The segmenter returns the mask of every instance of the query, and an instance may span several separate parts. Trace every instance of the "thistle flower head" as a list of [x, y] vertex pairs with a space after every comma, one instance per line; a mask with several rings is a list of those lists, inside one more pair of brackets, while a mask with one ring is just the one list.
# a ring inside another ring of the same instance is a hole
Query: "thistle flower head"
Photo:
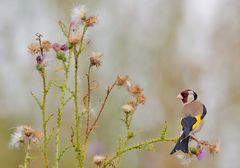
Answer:
[[217, 154], [220, 150], [220, 143], [218, 142], [215, 144], [213, 144], [209, 146], [209, 153], [212, 154]]
[[40, 51], [40, 45], [37, 43], [32, 43], [28, 45], [28, 52], [33, 55], [38, 54]]
[[92, 27], [96, 25], [97, 21], [97, 17], [95, 16], [91, 16], [87, 18], [85, 22], [86, 26], [88, 27]]
[[69, 42], [74, 45], [75, 45], [79, 43], [81, 39], [81, 36], [77, 34], [75, 35], [73, 35], [69, 37]]
[[202, 160], [206, 155], [207, 154], [205, 150], [204, 149], [200, 149], [197, 153], [196, 156], [197, 160]]
[[32, 128], [28, 126], [18, 126], [15, 131], [11, 136], [11, 139], [9, 145], [12, 147], [18, 148], [21, 143], [23, 144], [27, 143], [31, 144], [32, 143], [38, 143], [42, 136], [41, 132], [37, 131]]
[[100, 155], [95, 155], [93, 159], [94, 164], [98, 165], [96, 166], [101, 166], [105, 160], [106, 158], [106, 156]]
[[55, 52], [57, 52], [61, 49], [61, 45], [58, 43], [53, 43], [51, 47]]
[[118, 75], [116, 82], [116, 85], [121, 86], [125, 85], [128, 80], [128, 76], [126, 75]]
[[136, 96], [137, 105], [138, 104], [142, 104], [143, 105], [145, 103], [146, 99], [144, 95], [142, 94], [140, 94]]
[[90, 57], [90, 62], [91, 66], [96, 66], [97, 67], [101, 66], [102, 60], [101, 61], [102, 54], [98, 52], [92, 52], [91, 56]]
[[142, 94], [143, 89], [141, 88], [137, 85], [134, 85], [130, 87], [129, 91], [133, 96], [137, 96], [141, 94]]
[[49, 41], [45, 40], [43, 41], [42, 42], [42, 47], [43, 51], [47, 52], [48, 51], [49, 51], [51, 47], [51, 43]]
[[83, 21], [87, 20], [86, 19], [88, 10], [87, 9], [85, 5], [78, 5], [74, 7], [71, 11], [71, 22], [76, 24], [83, 23]]

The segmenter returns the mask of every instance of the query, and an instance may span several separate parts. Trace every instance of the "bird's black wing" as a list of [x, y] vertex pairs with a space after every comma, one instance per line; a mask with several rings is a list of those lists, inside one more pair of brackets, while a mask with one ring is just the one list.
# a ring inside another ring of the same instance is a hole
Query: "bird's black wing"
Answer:
[[189, 116], [184, 118], [181, 120], [181, 123], [183, 132], [185, 135], [185, 137], [189, 136], [190, 131], [192, 130], [193, 126], [197, 121], [197, 119], [195, 117]]
[[201, 120], [204, 118], [207, 113], [207, 110], [205, 105], [203, 103], [203, 112], [201, 116]]

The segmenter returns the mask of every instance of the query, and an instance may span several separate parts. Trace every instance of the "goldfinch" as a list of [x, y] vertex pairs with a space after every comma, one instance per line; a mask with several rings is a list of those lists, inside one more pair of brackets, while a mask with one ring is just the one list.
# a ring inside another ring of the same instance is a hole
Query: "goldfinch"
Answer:
[[207, 111], [205, 105], [198, 99], [198, 95], [192, 90], [188, 89], [185, 89], [180, 92], [176, 98], [181, 100], [183, 105], [183, 108], [181, 112], [181, 121], [182, 133], [173, 149], [170, 154], [172, 155], [173, 154], [177, 151], [181, 151], [185, 153], [188, 153], [188, 144], [191, 136], [194, 136], [194, 134], [201, 130], [202, 127], [204, 123], [204, 118], [207, 113]]

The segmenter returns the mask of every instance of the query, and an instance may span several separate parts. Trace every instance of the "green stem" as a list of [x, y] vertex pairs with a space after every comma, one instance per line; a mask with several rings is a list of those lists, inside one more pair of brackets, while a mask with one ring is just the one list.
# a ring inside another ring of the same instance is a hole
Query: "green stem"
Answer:
[[[74, 72], [74, 97], [75, 115], [75, 128], [76, 146], [74, 147], [76, 147], [75, 151], [76, 149], [78, 163], [78, 167], [83, 168], [84, 166], [85, 151], [83, 154], [82, 152], [80, 148], [81, 148], [80, 143], [80, 130], [79, 126], [80, 122], [79, 111], [78, 103], [79, 105], [78, 96], [78, 71], [79, 67], [78, 63], [78, 59], [83, 50], [83, 44], [84, 36], [87, 30], [87, 28], [88, 27], [84, 26], [80, 42], [79, 50], [77, 52], [76, 45], [73, 46], [74, 58], [75, 65]], [[83, 150], [85, 149], [82, 146]]]
[[80, 138], [79, 134], [80, 136], [79, 123], [79, 115], [78, 98], [78, 67], [79, 69], [78, 64], [78, 57], [75, 53], [74, 55], [75, 61], [74, 79], [74, 98], [75, 114], [75, 134], [76, 142], [76, 146], [77, 158], [80, 166], [80, 156], [79, 158], [80, 152]]
[[43, 84], [43, 98], [41, 107], [42, 115], [42, 119], [43, 135], [43, 153], [45, 168], [48, 168], [48, 164], [47, 151], [47, 128], [46, 111], [46, 105], [47, 91], [48, 93], [46, 82], [46, 76], [44, 68], [40, 73], [42, 78]]
[[88, 87], [87, 96], [87, 110], [86, 108], [87, 116], [87, 123], [85, 137], [85, 143], [87, 143], [87, 135], [89, 130], [90, 118], [90, 111], [91, 95], [91, 88], [90, 79], [90, 75], [91, 65], [89, 65], [87, 77], [87, 89]]
[[55, 167], [57, 168], [59, 167], [60, 155], [60, 132], [62, 124], [62, 117], [63, 109], [66, 104], [65, 103], [65, 98], [67, 86], [68, 76], [70, 64], [71, 56], [71, 50], [69, 50], [69, 55], [67, 63], [67, 67], [63, 61], [64, 68], [65, 66], [64, 73], [64, 79], [61, 88], [61, 97], [60, 104], [58, 108], [57, 120], [56, 137], [55, 142], [56, 140], [56, 146], [55, 163]]
[[29, 147], [30, 149], [29, 145], [26, 145], [25, 143], [25, 156], [24, 163], [23, 167], [26, 168], [27, 168], [29, 163], [31, 159], [30, 152], [29, 151]]
[[173, 139], [167, 138], [163, 139], [160, 137], [158, 138], [152, 139], [145, 141], [141, 143], [136, 144], [128, 147], [126, 147], [123, 149], [122, 149], [118, 152], [111, 158], [105, 161], [102, 167], [102, 168], [106, 168], [107, 166], [111, 165], [114, 160], [118, 158], [123, 154], [127, 152], [132, 150], [139, 149], [144, 146], [149, 145], [154, 143], [163, 142], [175, 142], [176, 140], [174, 137]]
[[84, 37], [88, 27], [86, 26], [84, 26], [83, 29], [82, 35], [80, 41], [80, 45], [79, 49], [77, 53], [77, 55], [78, 57], [81, 53], [83, 49], [83, 43]]

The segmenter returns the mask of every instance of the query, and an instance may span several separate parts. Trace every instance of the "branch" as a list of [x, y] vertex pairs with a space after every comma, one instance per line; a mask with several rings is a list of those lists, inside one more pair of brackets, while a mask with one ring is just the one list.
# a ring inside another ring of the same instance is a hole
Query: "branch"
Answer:
[[89, 129], [87, 136], [87, 139], [93, 129], [95, 128], [96, 124], [98, 121], [100, 116], [103, 111], [106, 104], [108, 98], [112, 90], [116, 84], [116, 82], [115, 82], [109, 87], [108, 87], [106, 95], [101, 107], [97, 116], [97, 117]]
[[111, 158], [105, 161], [104, 165], [103, 163], [103, 168], [106, 168], [107, 166], [112, 164], [112, 162], [123, 154], [127, 152], [128, 151], [134, 150], [136, 149], [140, 149], [145, 146], [148, 145], [155, 143], [164, 142], [174, 142], [177, 140], [174, 138], [168, 138], [162, 139], [162, 137], [157, 138], [153, 139], [152, 139], [145, 141], [141, 143], [136, 144], [125, 148], [116, 153], [115, 156], [114, 156]]
[[89, 115], [90, 111], [90, 105], [91, 95], [91, 91], [90, 76], [91, 64], [90, 64], [88, 69], [87, 78], [87, 85], [88, 89], [87, 96], [88, 100], [87, 98], [87, 119], [86, 134], [86, 139], [88, 134], [89, 129], [90, 119], [90, 113]]
[[36, 95], [32, 92], [31, 93], [31, 94], [34, 99], [41, 109], [41, 104], [39, 100]]

